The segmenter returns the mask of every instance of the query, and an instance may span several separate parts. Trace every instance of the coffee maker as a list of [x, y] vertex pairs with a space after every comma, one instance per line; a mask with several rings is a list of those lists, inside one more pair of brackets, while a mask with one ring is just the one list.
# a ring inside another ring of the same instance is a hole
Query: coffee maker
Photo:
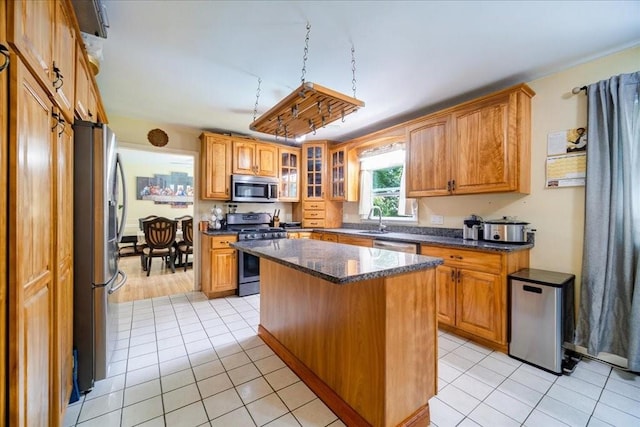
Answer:
[[483, 236], [483, 219], [475, 214], [472, 214], [463, 221], [464, 224], [463, 229], [463, 239], [468, 240], [482, 240]]

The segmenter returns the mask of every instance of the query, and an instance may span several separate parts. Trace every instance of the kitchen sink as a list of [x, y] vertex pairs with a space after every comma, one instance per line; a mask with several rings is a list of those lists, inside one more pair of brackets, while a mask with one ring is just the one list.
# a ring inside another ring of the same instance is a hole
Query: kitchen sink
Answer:
[[389, 232], [386, 230], [365, 230], [363, 231], [359, 231], [359, 233], [366, 234], [385, 234]]

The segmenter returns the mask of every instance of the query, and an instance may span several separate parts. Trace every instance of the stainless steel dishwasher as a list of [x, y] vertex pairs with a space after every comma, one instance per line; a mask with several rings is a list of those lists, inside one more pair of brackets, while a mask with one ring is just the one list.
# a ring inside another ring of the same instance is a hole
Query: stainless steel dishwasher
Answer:
[[564, 356], [563, 345], [564, 341], [572, 341], [574, 328], [573, 291], [575, 275], [534, 269], [524, 269], [509, 275], [510, 295], [510, 311], [509, 356], [534, 365], [559, 375], [563, 373], [562, 364]]
[[415, 254], [418, 253], [418, 245], [414, 243], [398, 242], [379, 240], [373, 240], [373, 247], [376, 248], [384, 249], [388, 250]]

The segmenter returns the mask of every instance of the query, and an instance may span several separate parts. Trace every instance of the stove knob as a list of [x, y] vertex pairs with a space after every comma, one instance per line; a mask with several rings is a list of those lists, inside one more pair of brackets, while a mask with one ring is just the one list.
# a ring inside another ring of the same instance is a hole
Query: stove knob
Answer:
[[253, 239], [255, 238], [255, 234], [248, 234], [247, 237], [249, 239]]
[[492, 237], [496, 240], [499, 240], [500, 239], [500, 235], [499, 234], [496, 234]]
[[268, 236], [268, 233], [262, 233], [262, 237], [265, 238], [269, 237]]

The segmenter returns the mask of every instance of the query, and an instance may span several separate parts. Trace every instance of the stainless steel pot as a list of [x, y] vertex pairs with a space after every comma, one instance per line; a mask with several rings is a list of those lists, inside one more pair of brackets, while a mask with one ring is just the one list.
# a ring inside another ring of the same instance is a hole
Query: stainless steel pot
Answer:
[[483, 239], [487, 241], [492, 241], [514, 243], [527, 243], [527, 234], [530, 228], [528, 227], [529, 223], [508, 217], [504, 217], [501, 219], [489, 220], [484, 222], [483, 229]]

